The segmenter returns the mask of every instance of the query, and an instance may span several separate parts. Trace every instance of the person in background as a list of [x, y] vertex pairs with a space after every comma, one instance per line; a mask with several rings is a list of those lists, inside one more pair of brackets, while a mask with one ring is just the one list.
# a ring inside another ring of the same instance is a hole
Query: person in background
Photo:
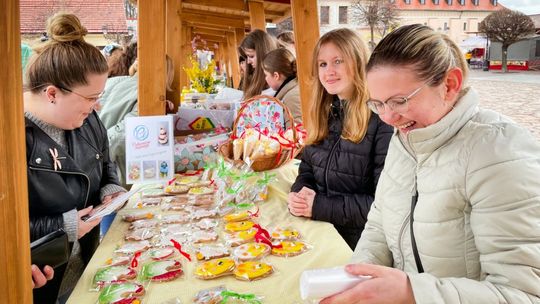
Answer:
[[25, 43], [21, 43], [21, 52], [22, 66], [22, 70], [23, 76], [25, 73], [27, 64], [32, 54], [32, 50], [30, 46], [29, 45]]
[[115, 43], [113, 43], [105, 46], [101, 51], [102, 53], [105, 57], [106, 58], [109, 69], [109, 77], [120, 76], [122, 75], [118, 75], [116, 74], [122, 71], [116, 71], [117, 67], [116, 66], [113, 70], [113, 67], [120, 58], [124, 53], [124, 52], [123, 48], [119, 45]]
[[369, 96], [365, 84], [365, 67], [368, 57], [367, 47], [357, 33], [349, 29], [338, 29], [325, 33], [319, 40], [314, 51], [312, 66], [313, 78], [320, 80], [315, 83], [312, 106], [309, 111], [311, 125], [296, 180], [292, 186], [288, 198], [288, 208], [293, 215], [332, 223], [351, 249], [354, 249], [364, 227], [374, 196], [378, 180], [385, 163], [386, 153], [392, 132], [392, 128], [384, 123], [377, 115], [372, 115], [366, 103]]
[[48, 41], [38, 46], [27, 67], [24, 100], [29, 208], [31, 242], [62, 227], [66, 231], [71, 249], [71, 256], [67, 264], [56, 269], [54, 277], [43, 287], [34, 290], [34, 303], [55, 303], [58, 297], [63, 298], [69, 295], [97, 247], [99, 242], [99, 219], [92, 221], [83, 221], [82, 217], [91, 214], [94, 205], [109, 203], [114, 197], [126, 191], [119, 185], [114, 164], [109, 157], [109, 149], [106, 131], [94, 109], [103, 91], [107, 77], [107, 62], [98, 49], [84, 41], [84, 36], [87, 32], [74, 14], [58, 13], [50, 18], [47, 23]]
[[296, 56], [294, 33], [291, 31], [284, 31], [279, 34], [276, 37], [281, 46], [287, 49], [292, 53], [295, 58]]
[[109, 77], [125, 76], [134, 75], [129, 73], [129, 68], [134, 64], [137, 59], [137, 51], [138, 43], [135, 41], [126, 46], [124, 50], [114, 47], [112, 50], [111, 54], [108, 58], [109, 72]]
[[[263, 60], [263, 67], [266, 81], [270, 88], [271, 88], [277, 92], [273, 95], [275, 97], [283, 102], [291, 112], [295, 123], [302, 123], [302, 114], [300, 102], [300, 94], [296, 75], [297, 71], [296, 64], [296, 60], [293, 54], [285, 48], [279, 48], [266, 54]], [[286, 128], [291, 127], [291, 123], [286, 119], [285, 124]]]
[[526, 130], [501, 114], [480, 108], [478, 94], [466, 84], [468, 68], [460, 49], [451, 38], [426, 26], [415, 24], [396, 29], [380, 41], [367, 64], [367, 83], [370, 94], [369, 106], [381, 119], [395, 128], [368, 221], [352, 258], [353, 264], [345, 268], [352, 275], [369, 275], [373, 277], [320, 303], [338, 303], [540, 303], [540, 143]]
[[246, 100], [257, 95], [273, 95], [274, 91], [269, 88], [265, 80], [265, 75], [262, 66], [262, 61], [266, 53], [278, 48], [278, 45], [276, 39], [264, 31], [257, 29], [248, 34], [243, 40], [240, 46], [246, 55], [248, 68], [244, 80], [242, 90], [244, 93], [243, 99]]

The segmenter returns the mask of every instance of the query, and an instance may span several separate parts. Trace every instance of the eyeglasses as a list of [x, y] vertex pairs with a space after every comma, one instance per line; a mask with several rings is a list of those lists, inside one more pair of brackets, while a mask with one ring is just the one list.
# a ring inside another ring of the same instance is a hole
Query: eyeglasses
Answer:
[[58, 86], [56, 86], [60, 89], [64, 91], [72, 93], [78, 96], [83, 98], [89, 102], [91, 103], [95, 103], [99, 101], [103, 96], [105, 92], [104, 91], [100, 93], [99, 94], [97, 97], [87, 97], [82, 95], [78, 93], [73, 91], [73, 90]]
[[386, 109], [385, 106], [389, 107], [392, 111], [400, 114], [406, 112], [408, 109], [408, 104], [409, 100], [419, 92], [431, 82], [429, 81], [424, 84], [412, 92], [412, 93], [405, 97], [392, 97], [383, 102], [378, 100], [372, 99], [368, 100], [367, 103], [368, 107], [375, 113], [380, 115], [385, 113]]

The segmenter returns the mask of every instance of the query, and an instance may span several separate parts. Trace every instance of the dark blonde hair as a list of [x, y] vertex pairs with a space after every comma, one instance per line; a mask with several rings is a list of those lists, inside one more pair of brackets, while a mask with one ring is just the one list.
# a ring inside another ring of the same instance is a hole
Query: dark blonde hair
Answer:
[[137, 49], [138, 45], [137, 42], [133, 42], [124, 48], [121, 54], [110, 66], [109, 73], [109, 77], [120, 76], [125, 76], [129, 75], [129, 69], [134, 63], [137, 58]]
[[296, 60], [293, 54], [288, 50], [283, 48], [279, 48], [266, 54], [263, 60], [263, 69], [267, 72], [272, 73], [276, 72], [283, 75], [288, 78], [291, 77], [296, 76], [297, 72]]
[[367, 72], [380, 66], [387, 66], [398, 67], [408, 66], [412, 67], [420, 80], [429, 81], [430, 86], [436, 86], [442, 83], [449, 69], [457, 67], [462, 70], [464, 82], [467, 77], [468, 71], [468, 67], [464, 57], [460, 49], [454, 41], [446, 35], [435, 31], [430, 27], [418, 24], [402, 26], [389, 34], [381, 40], [374, 50], [367, 65]]
[[280, 41], [290, 44], [295, 44], [295, 42], [294, 35], [292, 31], [285, 31], [278, 34], [276, 38]]
[[244, 99], [246, 99], [260, 94], [264, 89], [268, 88], [265, 77], [262, 65], [262, 61], [266, 53], [278, 48], [277, 40], [267, 33], [259, 29], [256, 29], [248, 34], [243, 40], [240, 46], [243, 50], [251, 49], [255, 50], [257, 63], [255, 68], [250, 68], [251, 64], [247, 64], [247, 74], [244, 80], [242, 91], [244, 91]]
[[88, 75], [93, 74], [106, 74], [108, 70], [108, 66], [105, 58], [97, 48], [85, 42], [83, 37], [87, 34], [86, 28], [82, 26], [79, 19], [75, 15], [66, 13], [57, 13], [48, 19], [47, 24], [47, 33], [50, 39], [34, 49], [35, 54], [31, 59], [28, 65], [26, 73], [26, 82], [27, 88], [33, 93], [39, 93], [46, 85], [52, 85], [62, 88], [70, 89], [75, 86], [88, 84]]
[[363, 139], [366, 133], [371, 113], [366, 102], [368, 98], [366, 83], [365, 68], [368, 58], [368, 53], [367, 48], [364, 42], [357, 33], [350, 29], [343, 28], [329, 31], [321, 37], [315, 47], [312, 62], [312, 76], [315, 81], [314, 87], [315, 91], [312, 102], [313, 107], [309, 112], [313, 128], [308, 133], [307, 144], [313, 144], [318, 143], [328, 136], [328, 122], [331, 104], [334, 96], [328, 93], [319, 80], [318, 69], [318, 57], [321, 46], [329, 43], [333, 44], [339, 49], [343, 56], [343, 63], [347, 68], [352, 80], [353, 90], [351, 97], [344, 105], [344, 119], [341, 137], [352, 142], [357, 143]]

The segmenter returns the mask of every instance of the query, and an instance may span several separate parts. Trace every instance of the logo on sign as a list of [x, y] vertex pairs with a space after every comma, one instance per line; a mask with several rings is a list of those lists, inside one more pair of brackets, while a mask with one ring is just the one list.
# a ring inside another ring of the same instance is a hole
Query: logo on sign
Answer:
[[144, 125], [139, 125], [134, 128], [133, 135], [138, 141], [143, 141], [147, 139], [149, 135], [149, 131], [147, 127]]

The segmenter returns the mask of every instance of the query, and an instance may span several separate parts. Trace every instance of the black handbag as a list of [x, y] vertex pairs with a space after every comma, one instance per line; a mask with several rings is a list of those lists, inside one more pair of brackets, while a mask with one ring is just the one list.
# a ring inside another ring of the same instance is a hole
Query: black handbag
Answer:
[[63, 229], [59, 229], [31, 243], [31, 258], [32, 264], [36, 264], [41, 270], [44, 266], [48, 265], [55, 268], [64, 264], [68, 261], [70, 255], [70, 251], [67, 234]]

